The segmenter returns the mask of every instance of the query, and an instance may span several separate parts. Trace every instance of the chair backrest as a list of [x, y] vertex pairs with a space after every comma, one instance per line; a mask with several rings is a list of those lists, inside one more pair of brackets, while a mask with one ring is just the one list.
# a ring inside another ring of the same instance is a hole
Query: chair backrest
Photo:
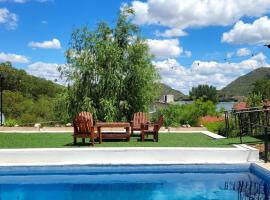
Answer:
[[162, 125], [163, 125], [164, 119], [163, 115], [160, 115], [160, 116], [157, 122], [154, 127], [154, 131], [158, 132]]
[[83, 111], [84, 112], [82, 112], [77, 115], [84, 117], [92, 127], [94, 124], [93, 120], [92, 113]]
[[73, 122], [74, 130], [74, 134], [86, 133], [90, 133], [93, 126], [93, 118], [91, 113], [87, 112], [81, 112], [74, 118]]
[[146, 123], [150, 120], [148, 120], [148, 115], [146, 113], [142, 112], [136, 112], [138, 113], [134, 113], [133, 118], [133, 122], [134, 126], [141, 126], [142, 123]]

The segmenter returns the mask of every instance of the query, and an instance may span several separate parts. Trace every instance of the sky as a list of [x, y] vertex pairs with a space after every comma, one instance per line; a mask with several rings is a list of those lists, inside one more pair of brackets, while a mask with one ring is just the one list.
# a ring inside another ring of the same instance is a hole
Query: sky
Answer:
[[94, 30], [98, 22], [105, 21], [110, 25], [114, 26], [121, 7], [127, 5], [133, 8], [135, 12], [132, 21], [140, 27], [142, 35], [149, 46], [150, 53], [156, 56], [152, 62], [161, 76], [161, 82], [187, 94], [191, 88], [200, 84], [214, 85], [219, 90], [238, 77], [260, 67], [270, 67], [269, 63], [270, 49], [263, 45], [270, 43], [270, 0], [150, 0], [146, 1], [138, 0], [27, 0], [0, 0], [0, 62], [10, 61], [16, 68], [25, 70], [30, 74], [62, 83], [59, 77], [58, 66], [66, 63], [65, 52], [68, 48], [72, 30], [87, 25], [90, 29]]

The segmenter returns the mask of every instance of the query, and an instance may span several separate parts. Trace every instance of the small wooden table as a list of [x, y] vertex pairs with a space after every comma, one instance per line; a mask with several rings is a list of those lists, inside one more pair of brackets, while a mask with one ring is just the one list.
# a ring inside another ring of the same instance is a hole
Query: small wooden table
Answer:
[[[101, 144], [102, 142], [102, 140], [105, 139], [128, 139], [126, 140], [130, 141], [130, 123], [126, 122], [97, 122], [95, 125], [95, 127], [97, 127], [98, 134], [99, 136], [99, 140]], [[116, 128], [114, 127], [125, 128], [126, 130], [126, 132], [124, 133], [118, 133], [110, 132], [102, 133], [101, 129], [104, 128]]]

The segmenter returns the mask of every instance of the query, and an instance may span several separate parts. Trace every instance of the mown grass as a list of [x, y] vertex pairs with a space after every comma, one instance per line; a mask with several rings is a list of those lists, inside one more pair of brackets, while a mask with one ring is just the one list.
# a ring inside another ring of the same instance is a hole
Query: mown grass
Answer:
[[[132, 137], [130, 142], [120, 140], [116, 141], [115, 140], [105, 141], [100, 145], [97, 141], [94, 147], [232, 147], [233, 144], [240, 144], [239, 138], [221, 139], [217, 140], [207, 136], [200, 133], [161, 133], [159, 138], [159, 142], [157, 143], [149, 139], [142, 143], [138, 139], [138, 137]], [[86, 144], [82, 144], [79, 138], [77, 146], [73, 145], [73, 139], [70, 133], [0, 133], [0, 148], [58, 148], [69, 147], [73, 148], [80, 147], [89, 147], [89, 140], [86, 140]], [[252, 137], [244, 137], [243, 142], [247, 144], [262, 143], [262, 140]]]

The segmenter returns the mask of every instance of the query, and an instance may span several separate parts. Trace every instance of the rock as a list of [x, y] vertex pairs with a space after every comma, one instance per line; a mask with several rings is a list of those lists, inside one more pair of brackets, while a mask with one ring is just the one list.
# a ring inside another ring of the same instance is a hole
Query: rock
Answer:
[[184, 128], [187, 128], [187, 125], [185, 124], [181, 126]]
[[33, 126], [36, 128], [40, 128], [41, 126], [41, 124], [39, 123], [37, 123]]
[[204, 127], [203, 123], [202, 125], [201, 123], [200, 127]]
[[67, 123], [66, 126], [67, 127], [71, 127], [73, 125], [71, 123]]
[[188, 124], [185, 126], [188, 128], [192, 127]]
[[17, 124], [15, 124], [14, 127], [19, 127], [19, 125]]

